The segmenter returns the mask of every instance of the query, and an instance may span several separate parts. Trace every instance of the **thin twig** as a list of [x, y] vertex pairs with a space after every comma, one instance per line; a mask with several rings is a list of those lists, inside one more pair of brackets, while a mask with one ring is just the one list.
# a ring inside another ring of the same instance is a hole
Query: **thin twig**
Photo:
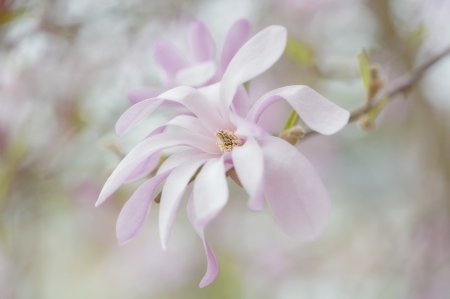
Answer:
[[[407, 90], [410, 88], [420, 80], [426, 71], [442, 58], [450, 53], [450, 46], [444, 50], [444, 51], [428, 60], [428, 61], [415, 69], [409, 73], [402, 76], [395, 80], [393, 84], [390, 85], [390, 87], [381, 89], [375, 96], [373, 100], [369, 105], [365, 105], [351, 112], [348, 124], [358, 120], [362, 116], [371, 110], [375, 106], [383, 99], [387, 97], [390, 102], [394, 96]], [[317, 132], [309, 130], [305, 133], [304, 137], [315, 135]]]

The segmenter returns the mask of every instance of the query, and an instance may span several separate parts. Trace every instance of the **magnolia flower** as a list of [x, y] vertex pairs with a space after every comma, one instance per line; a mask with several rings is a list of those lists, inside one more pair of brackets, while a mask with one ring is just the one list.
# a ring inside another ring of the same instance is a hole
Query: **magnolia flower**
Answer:
[[[226, 35], [218, 65], [215, 60], [216, 54], [216, 45], [209, 31], [203, 23], [199, 21], [194, 21], [189, 24], [187, 32], [187, 39], [190, 55], [184, 55], [177, 49], [173, 43], [163, 39], [158, 40], [155, 44], [154, 51], [154, 56], [157, 63], [162, 69], [166, 75], [165, 84], [168, 88], [182, 85], [196, 87], [205, 86], [219, 81], [222, 77], [230, 61], [240, 48], [248, 39], [250, 35], [250, 25], [246, 19], [240, 19], [233, 24]], [[142, 100], [157, 96], [162, 93], [165, 89], [150, 87], [133, 89], [128, 92], [128, 97], [131, 102], [136, 103]]]
[[293, 146], [284, 140], [270, 135], [258, 125], [258, 120], [263, 112], [274, 102], [284, 99], [296, 110], [304, 122], [313, 130], [326, 135], [336, 133], [348, 123], [349, 112], [337, 106], [307, 86], [300, 85], [283, 87], [266, 93], [250, 108], [242, 84], [262, 73], [277, 61], [284, 51], [287, 37], [286, 28], [279, 26], [270, 26], [257, 34], [242, 46], [230, 62], [220, 83], [199, 89], [183, 86], [172, 89], [156, 97], [144, 100], [129, 108], [118, 121], [116, 128], [119, 134], [126, 132], [165, 101], [172, 101], [184, 105], [193, 115], [180, 115], [167, 122], [166, 126], [177, 126], [186, 130], [163, 132], [165, 126], [155, 130], [124, 158], [105, 183], [96, 205], [100, 204], [133, 176], [135, 171], [159, 151], [170, 147], [181, 146], [189, 147], [170, 156], [159, 168], [156, 175], [141, 185], [123, 207], [117, 223], [117, 236], [120, 244], [128, 243], [142, 229], [148, 213], [156, 187], [166, 179], [162, 190], [159, 219], [162, 248], [166, 248], [176, 213], [185, 190], [197, 172], [187, 208], [190, 221], [203, 241], [208, 263], [207, 271], [199, 286], [204, 287], [214, 280], [218, 271], [217, 262], [205, 238], [204, 229], [218, 214], [227, 203], [228, 195], [226, 172], [234, 168], [243, 187], [249, 195], [248, 207], [253, 210], [262, 210], [265, 199], [277, 224], [289, 236], [306, 241], [316, 239], [327, 225], [330, 215], [330, 203], [325, 189], [319, 177], [307, 159]]

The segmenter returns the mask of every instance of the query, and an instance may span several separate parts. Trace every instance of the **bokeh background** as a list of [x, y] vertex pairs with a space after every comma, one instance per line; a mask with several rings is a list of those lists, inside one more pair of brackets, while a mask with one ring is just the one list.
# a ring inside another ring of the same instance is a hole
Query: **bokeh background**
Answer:
[[[128, 89], [140, 86], [163, 86], [161, 71], [153, 59], [153, 43], [158, 38], [167, 38], [184, 50], [186, 26], [193, 19], [201, 20], [208, 26], [220, 48], [229, 26], [238, 18], [248, 18], [255, 33], [270, 24], [284, 25], [289, 30], [289, 42], [285, 53], [276, 65], [247, 85], [253, 99], [271, 89], [294, 84], [308, 84], [345, 109], [352, 110], [364, 104], [366, 93], [360, 76], [357, 56], [365, 48], [372, 63], [378, 65], [386, 85], [450, 44], [450, 0], [189, 0], [98, 0], [0, 0], [0, 299], [157, 298], [270, 298], [283, 299], [306, 298], [404, 298], [433, 299], [450, 298], [450, 57], [442, 60], [406, 95], [393, 99], [377, 120], [375, 129], [366, 133], [353, 123], [334, 136], [315, 136], [299, 143], [298, 147], [316, 167], [328, 190], [333, 207], [332, 221], [324, 234], [316, 242], [304, 243], [286, 237], [276, 225], [267, 208], [259, 214], [246, 209], [246, 193], [230, 180], [230, 201], [220, 216], [208, 229], [206, 234], [219, 261], [219, 275], [214, 283], [201, 290], [197, 286], [207, 268], [201, 241], [189, 223], [183, 205], [178, 213], [168, 250], [161, 251], [157, 226], [158, 206], [154, 204], [144, 230], [135, 240], [120, 248], [115, 240], [115, 225], [120, 209], [139, 184], [125, 185], [103, 206], [94, 209], [94, 203], [105, 180], [121, 159], [147, 132], [164, 122], [165, 112], [152, 116], [124, 138], [118, 138], [114, 132], [115, 120], [131, 105], [125, 96]], [[279, 132], [291, 111], [285, 103], [278, 103], [265, 113], [263, 123], [273, 133]]]

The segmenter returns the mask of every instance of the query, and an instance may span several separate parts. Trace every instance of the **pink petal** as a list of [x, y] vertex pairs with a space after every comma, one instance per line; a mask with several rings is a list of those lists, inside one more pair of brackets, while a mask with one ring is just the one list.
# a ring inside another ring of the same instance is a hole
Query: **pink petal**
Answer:
[[203, 23], [199, 21], [194, 21], [189, 24], [187, 35], [187, 38], [193, 58], [194, 62], [204, 62], [212, 60], [215, 58], [215, 43], [209, 31]]
[[208, 161], [197, 176], [194, 182], [193, 196], [195, 212], [197, 216], [197, 221], [196, 226], [205, 228], [209, 222], [213, 220], [225, 205], [228, 199], [228, 189], [225, 172], [223, 157], [219, 157]]
[[152, 154], [159, 150], [182, 145], [198, 148], [208, 153], [215, 154], [220, 154], [220, 151], [216, 145], [210, 141], [211, 139], [201, 135], [188, 132], [166, 132], [151, 137], [144, 140], [140, 143], [121, 161], [106, 182], [99, 196], [96, 206], [100, 205], [105, 200], [120, 187], [133, 171], [145, 160]]
[[232, 110], [237, 114], [242, 117], [246, 117], [251, 107], [250, 100], [248, 95], [245, 89], [241, 84], [238, 88], [233, 100], [232, 105]]
[[240, 181], [247, 192], [250, 196], [249, 203], [249, 207], [253, 210], [260, 210], [263, 208], [264, 196], [262, 192], [263, 186], [264, 162], [263, 153], [259, 145], [253, 137], [248, 137], [244, 145], [238, 147], [234, 147], [231, 153], [232, 153], [233, 164]]
[[205, 249], [207, 260], [207, 270], [199, 285], [201, 289], [202, 288], [208, 285], [214, 281], [218, 273], [218, 264], [214, 254], [210, 248], [205, 238], [204, 229], [200, 227], [196, 226], [196, 224], [198, 221], [197, 215], [196, 215], [193, 203], [193, 197], [191, 193], [187, 206], [187, 213], [188, 217], [194, 228], [201, 238]]
[[140, 186], [126, 203], [120, 213], [116, 227], [116, 231], [119, 244], [123, 245], [128, 242], [138, 234], [142, 229], [151, 206], [153, 194], [156, 188], [171, 172], [167, 171], [150, 179]]
[[179, 52], [176, 48], [171, 42], [164, 40], [158, 40], [155, 44], [154, 53], [156, 61], [165, 71], [169, 76], [174, 77], [178, 71], [182, 69], [187, 67], [188, 65], [183, 56]]
[[240, 19], [233, 24], [229, 30], [225, 39], [221, 55], [220, 65], [221, 71], [223, 74], [227, 68], [229, 63], [238, 51], [245, 43], [249, 39], [250, 35], [251, 28], [249, 22], [245, 19]]
[[312, 129], [322, 134], [327, 135], [334, 134], [345, 126], [348, 122], [350, 113], [331, 102], [308, 86], [299, 85], [297, 86], [289, 86], [277, 89], [263, 95], [253, 106], [247, 116], [247, 120], [256, 123], [263, 112], [273, 103], [283, 98], [287, 100], [296, 111], [305, 123]]
[[189, 67], [183, 69], [178, 72], [176, 76], [176, 82], [180, 85], [196, 87], [201, 86], [205, 84], [215, 76], [216, 72], [216, 66], [214, 61], [207, 61], [205, 62], [196, 64]]
[[164, 100], [156, 98], [150, 98], [137, 103], [128, 109], [123, 113], [119, 119], [116, 124], [116, 133], [120, 136], [132, 129], [136, 125], [140, 122], [147, 116], [153, 112], [153, 111], [159, 107]]
[[331, 212], [331, 206], [324, 186], [310, 162], [291, 145], [287, 142], [279, 138], [271, 136], [265, 136], [258, 140], [264, 154], [264, 193], [270, 209], [277, 223], [284, 232], [290, 236], [301, 240], [308, 241], [316, 239], [328, 224]]
[[167, 126], [171, 125], [186, 129], [187, 130], [195, 133], [204, 135], [215, 140], [215, 136], [210, 133], [203, 125], [198, 118], [192, 116], [186, 115], [178, 115], [171, 120], [166, 123]]
[[225, 121], [218, 112], [210, 101], [204, 97], [202, 93], [197, 90], [193, 88], [184, 86], [179, 86], [181, 87], [174, 88], [160, 95], [159, 98], [174, 101], [182, 104], [198, 117], [198, 118], [208, 130], [213, 133], [218, 129], [233, 129], [228, 122]]
[[221, 85], [220, 96], [222, 104], [222, 112], [224, 116], [228, 115], [229, 107], [236, 92], [238, 86], [246, 82], [262, 73], [274, 64], [281, 56], [285, 48], [287, 37], [287, 32], [285, 28], [281, 26], [270, 26], [257, 34], [244, 44], [229, 63], [228, 67], [223, 76]]
[[194, 156], [204, 153], [200, 150], [195, 148], [191, 148], [191, 149], [184, 150], [171, 155], [170, 157], [165, 160], [159, 168], [157, 174], [159, 174], [171, 169], [175, 168], [184, 163], [191, 160]]
[[165, 250], [169, 239], [171, 230], [176, 213], [182, 197], [189, 182], [192, 177], [198, 169], [201, 166], [208, 160], [215, 156], [208, 154], [201, 154], [193, 157], [188, 161], [175, 168], [169, 176], [164, 186], [162, 193], [159, 220], [159, 224], [162, 247]]
[[161, 153], [160, 151], [157, 151], [141, 163], [128, 177], [124, 182], [124, 184], [128, 184], [129, 183], [134, 182], [148, 175], [155, 169], [159, 162], [160, 161]]
[[236, 135], [242, 137], [246, 137], [251, 136], [257, 138], [268, 134], [264, 129], [257, 124], [244, 119], [238, 115], [231, 113], [230, 116], [231, 120], [235, 125], [237, 128], [235, 132]]
[[149, 98], [154, 98], [165, 91], [164, 89], [148, 87], [143, 87], [141, 88], [136, 88], [132, 89], [127, 92], [127, 96], [130, 102], [134, 103], [134, 104]]

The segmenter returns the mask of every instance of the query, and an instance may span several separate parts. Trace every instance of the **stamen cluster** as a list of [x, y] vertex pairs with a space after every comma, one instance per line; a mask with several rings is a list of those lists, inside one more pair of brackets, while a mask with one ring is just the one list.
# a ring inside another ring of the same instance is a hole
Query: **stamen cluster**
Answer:
[[221, 149], [222, 153], [227, 152], [231, 152], [234, 146], [242, 146], [242, 142], [234, 133], [234, 132], [227, 130], [217, 130], [215, 134], [216, 134], [217, 140], [216, 145]]

